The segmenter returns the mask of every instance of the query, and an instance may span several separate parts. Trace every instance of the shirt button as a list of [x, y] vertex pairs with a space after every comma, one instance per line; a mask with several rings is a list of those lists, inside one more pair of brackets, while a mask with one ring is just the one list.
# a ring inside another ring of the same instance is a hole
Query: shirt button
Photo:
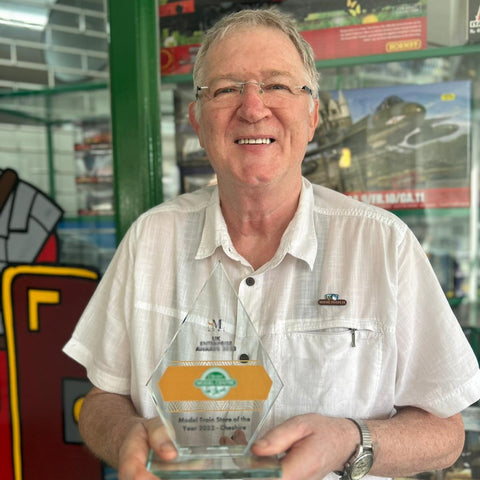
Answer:
[[255, 279], [251, 277], [247, 277], [249, 278], [245, 278], [247, 279], [245, 280], [247, 285], [249, 286], [253, 286], [255, 283]]

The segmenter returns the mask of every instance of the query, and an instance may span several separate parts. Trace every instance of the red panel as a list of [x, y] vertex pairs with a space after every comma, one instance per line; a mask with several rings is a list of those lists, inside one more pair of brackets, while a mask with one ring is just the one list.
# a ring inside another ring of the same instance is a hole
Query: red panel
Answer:
[[[12, 405], [18, 399], [17, 410], [12, 410], [13, 441], [21, 442], [21, 451], [14, 447], [13, 451], [15, 480], [48, 480], [55, 471], [55, 478], [67, 478], [71, 480], [102, 479], [102, 464], [89, 453], [81, 443], [65, 443], [65, 425], [70, 413], [64, 414], [64, 379], [84, 381], [85, 373], [83, 368], [60, 351], [69, 338], [80, 315], [97, 285], [96, 278], [81, 277], [88, 270], [51, 266], [29, 266], [23, 267], [12, 267], [13, 275], [7, 274], [3, 281], [10, 284], [11, 301], [4, 299], [7, 308], [4, 313], [11, 382], [18, 387], [18, 397], [15, 397], [15, 389], [11, 389], [10, 396]], [[34, 318], [38, 313], [38, 323]], [[10, 350], [14, 344], [14, 353]], [[33, 303], [34, 308], [29, 310]], [[44, 291], [47, 295], [42, 297]]]
[[12, 441], [10, 415], [10, 409], [8, 383], [7, 354], [5, 350], [0, 350], [0, 478], [3, 480], [11, 480], [14, 478], [13, 474], [12, 451]]

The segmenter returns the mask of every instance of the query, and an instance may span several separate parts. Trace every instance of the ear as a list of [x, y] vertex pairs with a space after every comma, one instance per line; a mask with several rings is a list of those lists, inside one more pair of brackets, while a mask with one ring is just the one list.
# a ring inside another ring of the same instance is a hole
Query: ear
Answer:
[[309, 141], [311, 141], [312, 140], [319, 121], [319, 103], [318, 99], [313, 99], [314, 104], [313, 108], [309, 115], [310, 115], [310, 120], [309, 131], [310, 129], [309, 137]]
[[196, 117], [195, 108], [195, 102], [191, 102], [189, 105], [189, 120], [195, 132], [196, 133], [202, 147], [203, 149], [203, 146], [200, 133], [200, 125]]

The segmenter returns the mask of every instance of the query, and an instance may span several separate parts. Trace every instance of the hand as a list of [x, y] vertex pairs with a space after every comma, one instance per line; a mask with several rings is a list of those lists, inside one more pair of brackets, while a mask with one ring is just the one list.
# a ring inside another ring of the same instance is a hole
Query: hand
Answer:
[[344, 465], [353, 453], [359, 441], [359, 432], [355, 425], [348, 419], [327, 417], [317, 414], [307, 414], [294, 417], [269, 431], [265, 436], [255, 442], [252, 447], [252, 453], [261, 456], [276, 455], [286, 452], [282, 460], [282, 480], [320, 479], [335, 470], [343, 470]]
[[119, 480], [159, 480], [156, 476], [146, 470], [146, 465], [150, 448], [153, 449], [160, 459], [165, 460], [171, 460], [176, 457], [177, 452], [160, 418], [153, 419], [135, 423], [123, 442], [119, 454]]

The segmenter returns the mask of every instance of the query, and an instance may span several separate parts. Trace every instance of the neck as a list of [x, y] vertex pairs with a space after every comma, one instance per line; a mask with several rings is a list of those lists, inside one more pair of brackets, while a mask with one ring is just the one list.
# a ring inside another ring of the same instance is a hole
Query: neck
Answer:
[[240, 191], [234, 191], [230, 188], [222, 189], [219, 184], [220, 203], [230, 236], [236, 249], [252, 266], [256, 270], [272, 258], [279, 247], [282, 236], [296, 212], [302, 185], [300, 180], [295, 188], [279, 191], [268, 187], [254, 188]]

